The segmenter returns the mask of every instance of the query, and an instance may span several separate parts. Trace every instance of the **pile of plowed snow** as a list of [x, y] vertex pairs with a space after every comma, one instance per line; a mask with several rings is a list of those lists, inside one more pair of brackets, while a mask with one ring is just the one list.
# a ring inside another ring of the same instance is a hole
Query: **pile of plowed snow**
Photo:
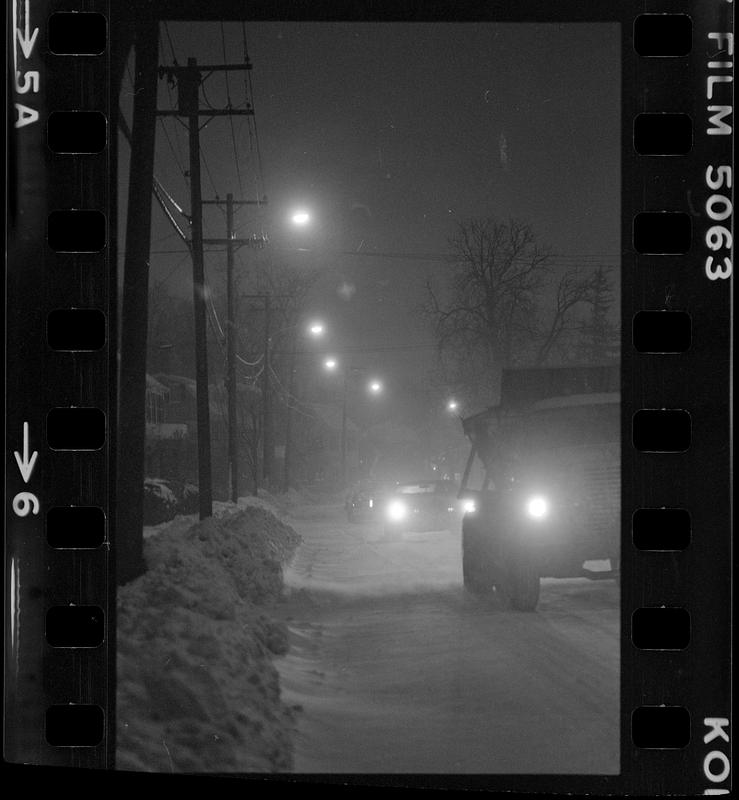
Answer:
[[164, 772], [247, 772], [290, 771], [292, 764], [291, 726], [294, 714], [281, 700], [278, 674], [272, 658], [288, 651], [287, 629], [270, 616], [270, 606], [280, 599], [283, 589], [282, 568], [297, 547], [301, 537], [262, 501], [217, 509], [217, 517], [198, 522], [192, 518], [180, 518], [149, 533], [145, 540], [146, 573], [118, 590], [117, 732], [116, 761], [117, 769]]

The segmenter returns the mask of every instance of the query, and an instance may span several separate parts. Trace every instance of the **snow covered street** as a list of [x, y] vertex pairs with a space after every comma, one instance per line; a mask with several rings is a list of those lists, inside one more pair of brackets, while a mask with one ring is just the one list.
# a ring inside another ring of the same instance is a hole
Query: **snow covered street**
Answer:
[[290, 632], [290, 651], [277, 660], [284, 702], [302, 709], [296, 718], [294, 772], [361, 773], [613, 774], [619, 772], [619, 590], [614, 580], [544, 580], [539, 609], [534, 613], [503, 611], [491, 601], [470, 597], [462, 588], [460, 531], [409, 533], [385, 539], [380, 523], [348, 524], [341, 507], [326, 505], [294, 507], [289, 522], [304, 539], [285, 575], [287, 601], [282, 607]]

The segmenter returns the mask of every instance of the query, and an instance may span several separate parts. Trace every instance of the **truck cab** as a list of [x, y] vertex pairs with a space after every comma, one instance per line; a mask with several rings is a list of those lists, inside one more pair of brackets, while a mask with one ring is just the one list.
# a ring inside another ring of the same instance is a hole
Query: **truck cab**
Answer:
[[[507, 607], [531, 612], [538, 604], [541, 577], [593, 577], [583, 566], [588, 561], [610, 559], [612, 577], [616, 577], [620, 558], [620, 404], [618, 367], [590, 366], [528, 370], [504, 371], [500, 404], [461, 422], [472, 447], [459, 494], [468, 501], [462, 527], [463, 577], [466, 589], [476, 594], [496, 593]], [[475, 460], [482, 467], [480, 485], [475, 488], [470, 478]]]

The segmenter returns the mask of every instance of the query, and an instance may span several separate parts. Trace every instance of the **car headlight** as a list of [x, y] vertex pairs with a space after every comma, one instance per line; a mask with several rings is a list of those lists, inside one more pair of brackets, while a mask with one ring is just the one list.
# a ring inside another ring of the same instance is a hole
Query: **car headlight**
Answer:
[[543, 519], [549, 514], [550, 508], [549, 502], [545, 497], [537, 495], [529, 498], [526, 503], [526, 511], [529, 516], [535, 519]]
[[463, 512], [466, 513], [471, 514], [475, 513], [477, 508], [475, 500], [470, 498], [462, 500], [461, 507]]
[[393, 521], [399, 521], [405, 518], [408, 512], [406, 504], [401, 501], [392, 501], [388, 506], [387, 511], [389, 519]]

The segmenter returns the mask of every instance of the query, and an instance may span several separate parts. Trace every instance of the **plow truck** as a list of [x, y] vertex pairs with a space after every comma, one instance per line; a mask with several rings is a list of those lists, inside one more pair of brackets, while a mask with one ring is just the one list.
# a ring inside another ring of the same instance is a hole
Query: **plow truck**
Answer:
[[[463, 431], [472, 445], [459, 490], [466, 509], [462, 524], [463, 581], [466, 589], [476, 595], [496, 594], [505, 608], [528, 611], [537, 609], [541, 577], [618, 578], [620, 561], [620, 373], [617, 365], [582, 366], [509, 369], [503, 371], [499, 404], [462, 420]], [[584, 565], [596, 561], [610, 564], [606, 569], [591, 571]]]

